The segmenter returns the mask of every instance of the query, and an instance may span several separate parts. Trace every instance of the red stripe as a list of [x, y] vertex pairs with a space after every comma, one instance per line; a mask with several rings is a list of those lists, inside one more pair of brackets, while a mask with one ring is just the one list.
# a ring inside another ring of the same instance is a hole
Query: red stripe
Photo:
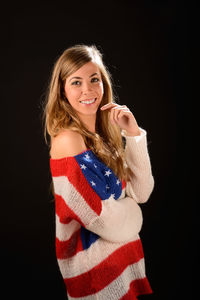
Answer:
[[[66, 162], [70, 159], [76, 159], [73, 157], [62, 157], [64, 158], [56, 159], [49, 158], [51, 159], [49, 159], [50, 163], [50, 167], [52, 174], [52, 176], [64, 176], [64, 175], [66, 171]], [[81, 154], [91, 149], [87, 149], [83, 151], [78, 154], [77, 155]]]
[[80, 219], [69, 207], [61, 196], [55, 194], [55, 201], [56, 213], [59, 217], [59, 221], [62, 223], [67, 224], [72, 220], [76, 220], [78, 222], [83, 226], [84, 226]]
[[122, 180], [122, 191], [126, 186], [126, 181], [124, 180]]
[[79, 252], [83, 250], [82, 242], [81, 237], [81, 229], [80, 229], [74, 233], [69, 240], [65, 241], [60, 241], [57, 237], [56, 240], [56, 255], [58, 259], [64, 259], [69, 258], [75, 255]]
[[53, 177], [62, 176], [64, 176], [66, 172], [66, 160], [68, 159], [66, 156], [65, 158], [57, 159], [50, 159], [50, 165], [51, 173]]
[[74, 157], [66, 157], [68, 158], [57, 160], [50, 160], [50, 164], [51, 168], [52, 176], [65, 176], [67, 177], [69, 181], [81, 195], [87, 203], [97, 214], [98, 215], [100, 215], [102, 208], [101, 199], [98, 195], [89, 184], [82, 171], [78, 163]]
[[137, 279], [131, 282], [130, 287], [128, 293], [123, 296], [120, 300], [137, 300], [137, 296], [145, 294], [152, 294], [153, 292], [149, 283], [148, 279], [146, 277], [142, 279]]
[[114, 280], [125, 270], [128, 265], [138, 262], [144, 255], [141, 240], [139, 239], [129, 243], [121, 247], [115, 251], [102, 262], [96, 266], [92, 269], [85, 273], [70, 279], [64, 279], [69, 295], [73, 297], [83, 297], [99, 291], [109, 284]]

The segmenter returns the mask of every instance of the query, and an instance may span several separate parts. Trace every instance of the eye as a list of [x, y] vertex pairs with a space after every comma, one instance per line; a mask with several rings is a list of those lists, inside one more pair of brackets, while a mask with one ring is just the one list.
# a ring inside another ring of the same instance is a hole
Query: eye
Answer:
[[80, 85], [76, 83], [78, 82], [79, 83], [81, 82], [77, 80], [71, 83], [74, 85]]
[[98, 82], [99, 80], [100, 79], [95, 77], [93, 78], [92, 78], [91, 82]]

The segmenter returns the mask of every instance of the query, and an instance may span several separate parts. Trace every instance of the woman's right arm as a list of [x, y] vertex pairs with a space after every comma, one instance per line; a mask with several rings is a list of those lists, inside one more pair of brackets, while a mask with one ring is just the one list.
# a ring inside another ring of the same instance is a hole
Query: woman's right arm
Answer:
[[83, 146], [81, 139], [76, 134], [71, 133], [56, 140], [52, 146], [51, 156], [50, 164], [55, 193], [56, 207], [56, 213], [62, 223], [68, 223], [72, 220], [76, 220], [78, 222], [84, 227], [105, 239], [114, 242], [126, 242], [134, 238], [136, 234], [138, 234], [142, 225], [142, 215], [141, 210], [137, 203], [132, 198], [127, 197], [117, 200], [111, 195], [109, 199], [102, 200], [92, 187], [84, 175], [82, 167], [79, 165], [74, 157], [84, 151]]

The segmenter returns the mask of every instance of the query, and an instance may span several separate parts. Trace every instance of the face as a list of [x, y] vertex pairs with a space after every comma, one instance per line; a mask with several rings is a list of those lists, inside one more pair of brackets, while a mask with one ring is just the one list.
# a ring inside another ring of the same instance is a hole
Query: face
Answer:
[[97, 65], [92, 62], [88, 62], [75, 72], [69, 76], [66, 80], [64, 90], [65, 88], [65, 94], [69, 102], [79, 115], [79, 116], [84, 115], [90, 115], [94, 114], [95, 116], [103, 96], [103, 84], [100, 71]]

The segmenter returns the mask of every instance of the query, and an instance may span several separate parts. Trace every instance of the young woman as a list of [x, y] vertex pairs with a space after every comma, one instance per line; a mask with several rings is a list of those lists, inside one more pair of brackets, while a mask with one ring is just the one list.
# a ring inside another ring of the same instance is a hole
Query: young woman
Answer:
[[102, 55], [96, 46], [76, 45], [65, 50], [55, 63], [50, 81], [44, 110], [45, 128], [45, 140], [47, 132], [50, 137], [50, 166], [56, 213], [56, 253], [59, 266], [66, 287], [68, 299], [99, 299], [103, 300], [134, 299], [139, 295], [153, 293], [145, 273], [144, 254], [139, 234], [142, 224], [142, 214], [138, 203], [143, 203], [147, 201], [153, 189], [154, 185], [147, 145], [147, 132], [138, 125], [134, 116], [127, 106], [117, 104], [113, 95], [110, 74], [103, 62]]

